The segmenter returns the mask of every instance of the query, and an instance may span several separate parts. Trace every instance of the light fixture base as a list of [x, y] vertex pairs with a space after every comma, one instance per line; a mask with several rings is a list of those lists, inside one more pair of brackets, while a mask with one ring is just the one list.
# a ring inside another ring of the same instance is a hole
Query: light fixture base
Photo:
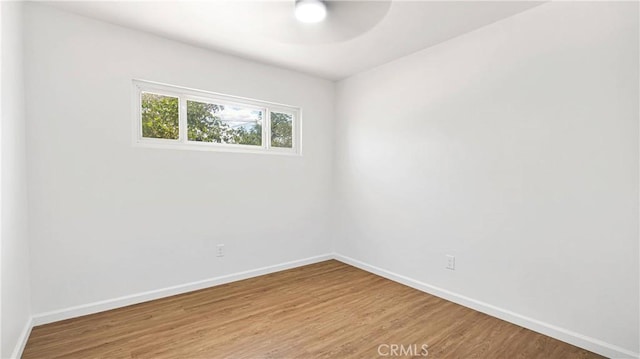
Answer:
[[327, 10], [325, 2], [321, 0], [296, 0], [295, 5], [295, 16], [300, 22], [307, 23], [317, 23], [322, 21], [326, 18]]

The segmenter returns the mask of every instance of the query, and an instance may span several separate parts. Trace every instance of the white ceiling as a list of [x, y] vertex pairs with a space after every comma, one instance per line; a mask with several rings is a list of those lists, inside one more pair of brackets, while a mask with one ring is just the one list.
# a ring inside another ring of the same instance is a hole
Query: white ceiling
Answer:
[[433, 45], [526, 10], [541, 3], [531, 1], [392, 1], [388, 0], [366, 1], [332, 1], [328, 3], [328, 19], [320, 24], [301, 24], [293, 18], [293, 1], [246, 1], [228, 0], [199, 2], [191, 1], [91, 1], [47, 2], [51, 6], [86, 16], [202, 47], [232, 54], [334, 80], [338, 80]]

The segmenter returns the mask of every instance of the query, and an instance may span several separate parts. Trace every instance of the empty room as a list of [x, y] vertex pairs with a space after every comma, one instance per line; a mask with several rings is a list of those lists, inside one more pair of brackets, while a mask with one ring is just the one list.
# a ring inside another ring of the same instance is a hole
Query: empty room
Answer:
[[400, 0], [0, 1], [0, 359], [126, 358], [173, 359], [261, 358], [286, 359], [341, 358], [540, 359], [640, 358], [640, 3], [636, 1], [406, 1]]

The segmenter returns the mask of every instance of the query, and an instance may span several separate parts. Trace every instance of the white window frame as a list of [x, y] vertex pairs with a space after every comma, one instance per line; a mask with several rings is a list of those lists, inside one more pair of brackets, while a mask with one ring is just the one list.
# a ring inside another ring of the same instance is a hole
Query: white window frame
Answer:
[[[240, 97], [147, 81], [141, 80], [133, 80], [133, 111], [134, 115], [133, 128], [134, 145], [144, 147], [177, 149], [250, 153], [293, 155], [301, 155], [301, 111], [299, 107]], [[262, 146], [189, 141], [187, 137], [187, 101], [194, 101], [236, 106], [254, 109], [262, 111], [263, 120], [262, 133]], [[142, 136], [142, 126], [141, 97], [143, 92], [179, 98], [179, 139], [169, 139], [147, 138]], [[283, 113], [292, 115], [292, 148], [271, 147], [271, 112]]]

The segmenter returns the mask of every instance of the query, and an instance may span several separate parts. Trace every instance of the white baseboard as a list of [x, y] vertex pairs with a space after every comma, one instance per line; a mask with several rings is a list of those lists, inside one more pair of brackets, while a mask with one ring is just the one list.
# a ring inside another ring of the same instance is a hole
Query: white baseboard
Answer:
[[112, 299], [95, 302], [64, 309], [47, 312], [39, 314], [33, 316], [33, 325], [39, 325], [96, 313], [153, 300], [184, 293], [254, 277], [315, 263], [327, 260], [333, 259], [333, 254], [326, 254], [260, 268], [207, 279], [160, 289], [135, 294]]
[[333, 256], [337, 260], [369, 272], [416, 289], [492, 316], [512, 323], [562, 341], [588, 350], [610, 358], [640, 358], [639, 354], [612, 344], [565, 329], [494, 306], [447, 290], [403, 276], [337, 253]]
[[32, 316], [30, 317], [24, 327], [19, 337], [10, 359], [17, 359], [21, 358], [23, 352], [26, 345], [32, 329], [34, 325]]

